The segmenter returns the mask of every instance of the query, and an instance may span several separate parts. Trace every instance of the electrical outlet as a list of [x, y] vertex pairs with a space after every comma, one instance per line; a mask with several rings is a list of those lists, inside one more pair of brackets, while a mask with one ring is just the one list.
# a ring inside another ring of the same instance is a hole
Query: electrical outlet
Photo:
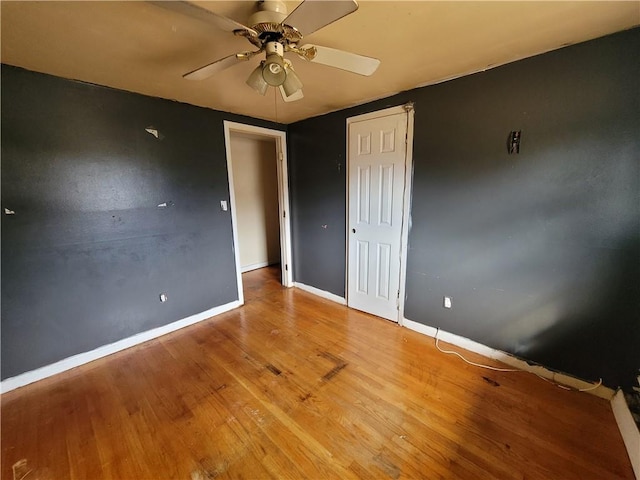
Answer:
[[450, 297], [444, 296], [443, 299], [443, 307], [447, 309], [451, 309], [452, 307], [452, 298]]

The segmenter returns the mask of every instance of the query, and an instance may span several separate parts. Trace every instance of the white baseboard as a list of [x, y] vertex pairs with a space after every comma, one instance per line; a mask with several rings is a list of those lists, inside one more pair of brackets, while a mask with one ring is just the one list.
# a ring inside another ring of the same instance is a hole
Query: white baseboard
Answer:
[[[505, 352], [495, 349], [463, 337], [444, 331], [440, 330], [438, 338], [443, 341], [457, 346], [464, 349], [504, 363], [514, 368], [536, 374], [553, 382], [576, 389], [588, 389], [594, 386], [592, 383], [558, 372], [554, 372], [540, 365], [531, 365], [525, 361]], [[437, 329], [405, 318], [403, 317], [401, 325], [415, 331], [432, 337], [436, 337]], [[594, 389], [585, 392], [610, 401], [614, 395], [614, 391], [610, 388], [601, 385]]]
[[245, 273], [251, 271], [280, 263], [279, 259], [278, 261], [272, 262], [266, 261], [244, 266], [241, 267], [241, 273]]
[[323, 290], [297, 282], [294, 282], [293, 286], [305, 291], [340, 304], [345, 306], [347, 303], [345, 298]]
[[635, 422], [629, 409], [623, 392], [619, 389], [611, 400], [611, 406], [619, 429], [623, 438], [636, 478], [640, 480], [640, 430]]
[[172, 323], [152, 329], [95, 349], [72, 356], [51, 364], [3, 380], [0, 384], [0, 392], [4, 393], [76, 367], [147, 341], [177, 330], [186, 327], [241, 306], [241, 302], [236, 300], [227, 304], [219, 306]]

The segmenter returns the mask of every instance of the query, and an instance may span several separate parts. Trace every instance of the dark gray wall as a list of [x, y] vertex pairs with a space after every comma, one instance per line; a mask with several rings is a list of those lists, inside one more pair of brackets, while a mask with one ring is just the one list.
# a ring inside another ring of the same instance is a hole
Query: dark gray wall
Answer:
[[344, 297], [345, 288], [346, 168], [345, 116], [339, 114], [319, 117], [291, 125], [288, 134], [290, 190], [292, 217], [292, 232], [294, 280]]
[[[283, 126], [168, 101], [57, 78], [2, 65], [2, 207], [15, 211], [15, 215], [2, 215], [2, 375], [4, 379], [238, 299], [233, 250], [230, 212], [221, 212], [218, 201], [229, 198], [223, 128], [224, 118], [283, 130]], [[153, 125], [164, 137], [159, 141], [144, 130]], [[159, 302], [160, 292], [168, 293], [168, 303]], [[170, 202], [167, 208], [156, 207], [163, 202]]]
[[[452, 332], [552, 368], [594, 381], [601, 377], [608, 386], [632, 386], [640, 363], [640, 73], [640, 28], [566, 48], [438, 85], [417, 89], [380, 101], [289, 125], [295, 280], [340, 295], [345, 295], [345, 185], [346, 117], [415, 101], [414, 170], [405, 318]], [[510, 131], [522, 129], [521, 154], [507, 155], [506, 140]], [[452, 310], [443, 309], [443, 295], [454, 297]]]

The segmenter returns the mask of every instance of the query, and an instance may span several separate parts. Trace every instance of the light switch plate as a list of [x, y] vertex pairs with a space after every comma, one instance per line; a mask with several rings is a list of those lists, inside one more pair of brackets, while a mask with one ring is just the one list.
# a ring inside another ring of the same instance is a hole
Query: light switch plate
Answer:
[[443, 296], [443, 307], [448, 309], [452, 308], [452, 301], [451, 297], [449, 297], [445, 296], [444, 298]]

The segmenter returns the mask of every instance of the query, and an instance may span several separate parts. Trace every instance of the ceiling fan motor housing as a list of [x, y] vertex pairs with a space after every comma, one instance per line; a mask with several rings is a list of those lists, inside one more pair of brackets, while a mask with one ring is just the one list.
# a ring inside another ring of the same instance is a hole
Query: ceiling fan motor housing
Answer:
[[258, 11], [252, 14], [248, 22], [249, 26], [260, 33], [267, 32], [278, 32], [278, 27], [287, 16], [287, 11], [284, 2], [277, 0], [266, 0], [258, 4]]

